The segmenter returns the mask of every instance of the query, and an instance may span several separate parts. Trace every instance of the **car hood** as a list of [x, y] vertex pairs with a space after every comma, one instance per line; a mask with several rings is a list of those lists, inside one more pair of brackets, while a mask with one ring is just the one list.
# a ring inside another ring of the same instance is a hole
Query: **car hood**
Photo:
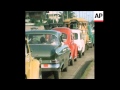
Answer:
[[56, 55], [53, 54], [55, 54], [55, 50], [57, 47], [58, 46], [48, 45], [30, 45], [31, 53], [33, 57], [42, 58], [43, 59], [47, 59], [51, 57], [51, 58]]

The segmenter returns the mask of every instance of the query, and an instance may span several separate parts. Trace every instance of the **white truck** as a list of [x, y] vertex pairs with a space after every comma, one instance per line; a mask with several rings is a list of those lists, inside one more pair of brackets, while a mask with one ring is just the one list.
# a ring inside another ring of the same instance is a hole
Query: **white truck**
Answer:
[[76, 43], [78, 47], [78, 57], [81, 58], [82, 56], [83, 54], [84, 56], [85, 50], [85, 43], [83, 38], [82, 31], [77, 29], [71, 29], [73, 34], [74, 39], [74, 43]]

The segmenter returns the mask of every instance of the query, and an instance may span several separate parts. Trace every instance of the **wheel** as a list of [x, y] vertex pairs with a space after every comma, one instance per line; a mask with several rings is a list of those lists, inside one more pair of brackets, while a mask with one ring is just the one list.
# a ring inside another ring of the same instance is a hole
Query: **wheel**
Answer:
[[70, 61], [70, 65], [73, 66], [74, 64], [74, 60], [72, 58]]
[[68, 71], [68, 67], [69, 63], [68, 61], [66, 68], [63, 69], [63, 71], [67, 72]]
[[91, 49], [93, 47], [93, 43], [90, 47]]
[[83, 57], [82, 56], [82, 51], [80, 51], [79, 54], [79, 58]]
[[87, 44], [87, 50], [89, 50], [89, 46]]
[[76, 61], [77, 61], [77, 57], [76, 59], [73, 60]]
[[62, 70], [65, 72], [69, 71], [68, 70], [68, 66], [64, 69]]
[[86, 43], [85, 48], [86, 52], [88, 49], [88, 45]]
[[82, 54], [84, 57], [85, 52], [83, 52]]
[[54, 78], [55, 79], [60, 79], [61, 77], [61, 70], [59, 71], [55, 71], [53, 72]]

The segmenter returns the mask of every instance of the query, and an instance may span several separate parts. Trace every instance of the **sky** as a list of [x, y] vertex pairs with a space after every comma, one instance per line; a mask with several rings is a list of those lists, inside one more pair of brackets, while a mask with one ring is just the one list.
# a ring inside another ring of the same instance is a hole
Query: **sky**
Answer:
[[72, 11], [75, 12], [76, 17], [80, 18], [78, 17], [83, 18], [84, 18], [89, 21], [92, 21], [94, 17], [93, 18], [94, 12], [95, 11]]
[[[92, 21], [93, 19], [94, 11], [72, 11], [75, 12], [75, 16], [78, 18], [83, 18], [89, 21]], [[64, 12], [62, 11], [50, 11], [48, 12], [52, 14], [53, 13], [56, 14], [54, 13]]]
[[[93, 19], [94, 11], [72, 11], [75, 12], [76, 17], [81, 18], [83, 18], [89, 21], [92, 21]], [[61, 12], [63, 11], [58, 11]]]

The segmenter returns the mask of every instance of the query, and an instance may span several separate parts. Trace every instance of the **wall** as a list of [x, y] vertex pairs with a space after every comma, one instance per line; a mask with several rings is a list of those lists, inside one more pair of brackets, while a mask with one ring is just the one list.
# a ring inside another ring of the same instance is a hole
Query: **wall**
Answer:
[[[36, 26], [25, 26], [25, 30], [31, 30], [32, 27], [36, 27]], [[38, 27], [37, 25], [37, 28], [40, 30], [44, 30], [44, 26], [40, 26]]]

